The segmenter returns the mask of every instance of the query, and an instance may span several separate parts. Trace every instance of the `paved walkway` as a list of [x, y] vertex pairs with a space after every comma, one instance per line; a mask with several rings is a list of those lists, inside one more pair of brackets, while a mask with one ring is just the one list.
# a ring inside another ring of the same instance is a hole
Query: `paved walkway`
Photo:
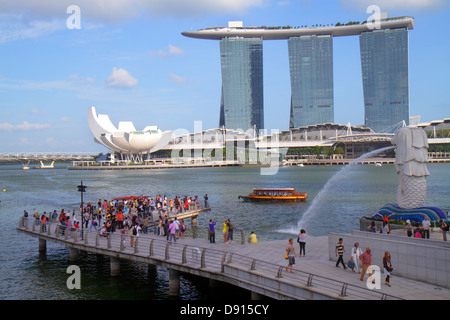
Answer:
[[[360, 275], [347, 268], [347, 270], [335, 267], [335, 262], [329, 260], [328, 252], [328, 236], [320, 237], [309, 237], [306, 246], [306, 256], [296, 257], [296, 262], [294, 269], [338, 280], [350, 284], [361, 287], [366, 287], [366, 281], [360, 281]], [[450, 289], [438, 287], [434, 285], [399, 277], [398, 278], [393, 271], [391, 275], [391, 287], [385, 286], [382, 274], [382, 284], [380, 289], [374, 289], [383, 293], [399, 297], [408, 300], [450, 300]], [[233, 244], [231, 245], [221, 242], [214, 244], [210, 244], [210, 246], [220, 248], [227, 248], [230, 252], [252, 258], [261, 259], [279, 265], [287, 265], [285, 258], [284, 260], [285, 249], [288, 241], [275, 241], [259, 242], [256, 244], [247, 244], [243, 245]], [[298, 256], [299, 246], [295, 241], [295, 249]], [[204, 239], [205, 244], [200, 245], [206, 246], [210, 243]], [[432, 233], [437, 236], [442, 234]], [[190, 239], [182, 239], [185, 241]]]

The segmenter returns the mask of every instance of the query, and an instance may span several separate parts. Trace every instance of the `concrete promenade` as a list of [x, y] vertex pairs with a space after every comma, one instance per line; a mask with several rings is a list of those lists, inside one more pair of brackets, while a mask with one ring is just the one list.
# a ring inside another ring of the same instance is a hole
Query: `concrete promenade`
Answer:
[[[382, 299], [393, 300], [450, 300], [450, 289], [396, 276], [394, 270], [391, 281], [392, 287], [385, 286], [383, 274], [380, 289], [368, 289], [365, 282], [360, 281], [360, 276], [349, 269], [336, 268], [335, 263], [330, 257], [330, 236], [308, 237], [305, 257], [296, 257], [293, 274], [285, 270], [287, 262], [284, 258], [287, 241], [260, 241], [256, 244], [241, 244], [239, 237], [231, 244], [224, 244], [221, 232], [216, 232], [216, 243], [210, 243], [206, 237], [178, 239], [176, 243], [170, 242], [163, 237], [152, 234], [141, 234], [133, 247], [130, 246], [133, 236], [116, 232], [107, 237], [85, 230], [83, 237], [79, 231], [62, 230], [55, 224], [50, 224], [43, 228], [32, 220], [26, 221], [20, 220], [17, 231], [39, 238], [39, 251], [45, 251], [47, 240], [69, 247], [70, 261], [76, 261], [79, 250], [110, 257], [111, 265], [111, 276], [120, 276], [120, 260], [125, 259], [145, 263], [149, 265], [166, 267], [169, 271], [169, 290], [172, 295], [177, 295], [179, 288], [179, 273], [188, 273], [207, 278], [214, 282], [225, 282], [249, 290], [253, 299], [260, 299], [266, 296], [280, 300], [378, 300]], [[295, 242], [295, 247], [298, 256], [299, 247]], [[395, 269], [396, 257], [392, 257]], [[346, 247], [347, 252], [351, 249]]]
[[[348, 267], [345, 271], [340, 265], [339, 269], [335, 267], [335, 261], [329, 260], [329, 240], [327, 235], [320, 237], [309, 237], [306, 246], [306, 256], [298, 257], [299, 248], [298, 244], [294, 241], [294, 245], [297, 253], [296, 262], [294, 266], [294, 271], [298, 270], [309, 273], [317, 274], [341, 281], [359, 287], [366, 288], [366, 281], [360, 282], [360, 274], [353, 272]], [[395, 275], [395, 269], [396, 257], [392, 257], [394, 270], [391, 275], [391, 287], [384, 285], [384, 274], [381, 275], [381, 288], [372, 290], [382, 293], [395, 296], [407, 300], [450, 300], [450, 289], [423, 282], [400, 277]], [[264, 257], [265, 260], [278, 264], [287, 265], [284, 259], [284, 251], [288, 242], [289, 241], [274, 241], [260, 242], [256, 244], [247, 244], [243, 246], [232, 246], [231, 251], [250, 257]], [[347, 254], [351, 248], [346, 246]], [[224, 243], [220, 246], [226, 246]]]

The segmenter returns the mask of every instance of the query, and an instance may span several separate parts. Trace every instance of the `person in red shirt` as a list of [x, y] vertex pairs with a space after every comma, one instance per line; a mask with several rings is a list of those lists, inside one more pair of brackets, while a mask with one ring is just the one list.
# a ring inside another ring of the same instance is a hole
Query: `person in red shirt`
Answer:
[[123, 228], [123, 222], [124, 216], [122, 212], [120, 211], [116, 213], [116, 220], [118, 224], [118, 228], [121, 229]]
[[[364, 276], [368, 268], [371, 264], [372, 255], [371, 254], [371, 249], [368, 247], [367, 247], [365, 252], [360, 255], [360, 257], [359, 257], [362, 263], [362, 270], [360, 280], [362, 281], [364, 280]], [[371, 275], [368, 276], [371, 277]]]

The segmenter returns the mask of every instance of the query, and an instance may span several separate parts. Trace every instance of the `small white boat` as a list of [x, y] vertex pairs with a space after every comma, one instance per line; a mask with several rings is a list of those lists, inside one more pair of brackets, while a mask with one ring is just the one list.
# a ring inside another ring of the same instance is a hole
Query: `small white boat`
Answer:
[[380, 167], [383, 165], [379, 162], [378, 162], [374, 164], [376, 165], [374, 166]]
[[28, 170], [31, 168], [27, 165], [29, 165], [30, 161], [29, 161], [25, 164], [22, 163], [23, 169], [24, 170]]

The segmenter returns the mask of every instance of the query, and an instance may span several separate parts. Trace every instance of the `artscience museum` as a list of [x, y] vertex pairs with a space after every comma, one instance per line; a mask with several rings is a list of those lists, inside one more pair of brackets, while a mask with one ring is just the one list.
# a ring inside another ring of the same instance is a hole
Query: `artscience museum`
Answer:
[[102, 114], [97, 114], [94, 106], [90, 106], [88, 110], [88, 124], [90, 129], [94, 136], [94, 141], [108, 148], [111, 152], [111, 159], [113, 162], [116, 155], [122, 160], [137, 162], [142, 162], [150, 153], [155, 152], [164, 147], [168, 144], [172, 136], [172, 131], [162, 131], [156, 126], [147, 126], [141, 131], [136, 130], [134, 124], [130, 121], [120, 121], [117, 128], [111, 121], [108, 115]]

